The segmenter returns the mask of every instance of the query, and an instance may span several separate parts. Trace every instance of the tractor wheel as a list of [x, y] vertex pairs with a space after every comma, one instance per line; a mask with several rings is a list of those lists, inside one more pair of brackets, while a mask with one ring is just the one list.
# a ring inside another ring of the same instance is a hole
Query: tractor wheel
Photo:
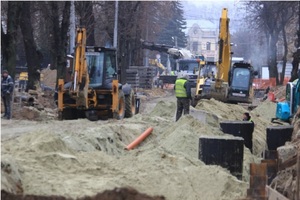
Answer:
[[133, 116], [136, 112], [136, 100], [134, 94], [134, 93], [132, 90], [131, 93], [129, 95], [125, 96], [125, 117], [129, 118]]
[[86, 118], [91, 121], [97, 121], [98, 119], [97, 111], [93, 110], [88, 110], [90, 111], [86, 111], [85, 114]]
[[118, 99], [118, 107], [117, 111], [113, 113], [113, 118], [120, 120], [124, 118], [125, 114], [125, 98], [124, 94], [122, 90], [119, 90]]

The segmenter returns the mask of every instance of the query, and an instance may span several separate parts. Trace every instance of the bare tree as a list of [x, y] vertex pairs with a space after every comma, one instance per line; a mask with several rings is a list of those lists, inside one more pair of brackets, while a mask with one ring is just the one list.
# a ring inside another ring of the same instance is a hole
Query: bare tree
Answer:
[[79, 26], [81, 26], [86, 27], [87, 33], [87, 45], [94, 46], [95, 44], [95, 36], [94, 32], [95, 28], [95, 20], [93, 12], [93, 2], [91, 1], [77, 1], [75, 2], [76, 12], [79, 18]]
[[21, 7], [22, 5], [22, 12], [20, 21], [20, 25], [23, 37], [24, 44], [26, 57], [28, 74], [28, 81], [26, 90], [31, 89], [36, 89], [36, 84], [37, 86], [40, 77], [40, 73], [39, 71], [40, 69], [41, 53], [37, 51], [36, 45], [35, 42], [33, 35], [33, 30], [31, 20], [31, 2], [29, 1], [23, 1]]
[[2, 63], [2, 67], [5, 67], [10, 73], [14, 78], [15, 73], [16, 61], [16, 51], [17, 35], [21, 8], [19, 2], [11, 1], [9, 1], [8, 4], [7, 18], [6, 31], [6, 35], [2, 26], [1, 27], [1, 38], [2, 36], [1, 44], [1, 48], [3, 59]]
[[286, 29], [289, 23], [290, 23], [294, 16], [295, 10], [294, 2], [287, 2], [283, 3], [280, 3], [281, 5], [280, 19], [279, 23], [282, 25], [280, 26], [282, 30], [281, 29], [282, 34], [284, 47], [283, 62], [281, 77], [280, 76], [279, 84], [282, 85], [284, 80], [286, 65], [287, 61], [288, 49], [288, 43], [287, 38]]
[[255, 2], [248, 2], [247, 7], [250, 14], [250, 18], [252, 22], [252, 27], [254, 27], [264, 31], [266, 38], [268, 48], [267, 51], [268, 56], [267, 61], [269, 69], [270, 78], [275, 78], [278, 85], [279, 83], [277, 65], [277, 41], [278, 43], [280, 33], [283, 31], [293, 15], [293, 11], [291, 2], [280, 2], [259, 1]]
[[298, 3], [298, 17], [297, 15], [298, 19], [298, 23], [297, 38], [297, 42], [295, 44], [296, 50], [297, 48], [296, 52], [293, 53], [293, 59], [292, 63], [293, 67], [291, 74], [291, 78], [290, 81], [294, 81], [295, 79], [299, 78], [298, 76], [298, 72], [300, 57], [300, 2], [296, 2]]
[[[50, 17], [51, 21], [51, 36], [52, 34], [51, 41], [51, 45], [52, 65], [52, 69], [57, 69], [57, 79], [63, 78], [65, 77], [66, 57], [68, 49], [68, 36], [70, 12], [70, 5], [71, 5], [70, 1], [63, 2], [51, 1], [53, 2], [49, 2], [49, 11], [48, 16]], [[61, 13], [57, 11], [61, 10]], [[58, 9], [61, 8], [63, 9]]]

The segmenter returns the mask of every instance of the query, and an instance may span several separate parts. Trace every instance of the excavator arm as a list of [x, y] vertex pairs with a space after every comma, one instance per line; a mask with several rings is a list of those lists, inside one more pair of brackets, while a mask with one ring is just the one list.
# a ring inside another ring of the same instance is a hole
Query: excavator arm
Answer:
[[161, 44], [157, 44], [153, 42], [146, 41], [141, 39], [142, 48], [147, 49], [154, 51], [157, 51], [166, 53], [173, 56], [174, 59], [189, 59], [194, 58], [193, 54], [188, 50], [186, 49], [178, 48], [173, 46]]
[[76, 45], [75, 56], [74, 75], [73, 80], [73, 92], [77, 93], [77, 94], [86, 87], [88, 87], [89, 81], [86, 59], [85, 51], [86, 45], [86, 29], [84, 28], [78, 28], [77, 31]]
[[222, 13], [220, 20], [219, 35], [219, 59], [217, 63], [217, 68], [216, 85], [214, 85], [218, 88], [222, 87], [221, 86], [222, 82], [228, 82], [229, 78], [228, 77], [228, 73], [230, 69], [230, 57], [231, 55], [230, 42], [229, 23], [228, 12], [227, 8], [223, 8]]
[[86, 29], [84, 28], [77, 28], [76, 45], [74, 61], [74, 65], [72, 78], [72, 82], [70, 87], [69, 90], [65, 90], [64, 79], [59, 79], [58, 82], [58, 108], [60, 112], [62, 112], [64, 108], [64, 93], [67, 92], [70, 97], [70, 98], [74, 99], [76, 103], [76, 107], [79, 107], [88, 108], [88, 101], [89, 101], [88, 97], [89, 87], [88, 89], [89, 83], [89, 78], [86, 60], [85, 50], [86, 46]]

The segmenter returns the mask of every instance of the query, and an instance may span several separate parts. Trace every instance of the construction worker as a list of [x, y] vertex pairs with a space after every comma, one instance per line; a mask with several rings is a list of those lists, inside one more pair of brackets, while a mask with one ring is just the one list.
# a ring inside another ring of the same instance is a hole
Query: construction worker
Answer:
[[189, 114], [190, 100], [192, 99], [191, 96], [191, 87], [188, 81], [188, 75], [183, 75], [179, 74], [174, 87], [175, 93], [177, 100], [177, 107], [176, 118], [176, 122], [181, 116], [183, 111], [184, 111], [184, 115]]
[[246, 111], [243, 115], [243, 121], [248, 121], [254, 123], [249, 113], [247, 112]]
[[1, 95], [4, 105], [5, 109], [5, 113], [3, 117], [3, 118], [10, 119], [11, 119], [11, 106], [12, 96], [14, 85], [14, 83], [12, 77], [9, 75], [7, 70], [3, 70], [2, 73], [1, 91]]

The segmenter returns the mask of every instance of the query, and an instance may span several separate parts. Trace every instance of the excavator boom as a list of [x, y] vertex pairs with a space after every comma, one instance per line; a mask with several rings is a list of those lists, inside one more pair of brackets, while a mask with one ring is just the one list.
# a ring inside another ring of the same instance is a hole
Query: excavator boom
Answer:
[[223, 8], [222, 13], [220, 20], [220, 25], [219, 30], [220, 28], [219, 35], [219, 59], [217, 63], [217, 69], [218, 67], [217, 76], [217, 80], [219, 80], [223, 82], [228, 82], [228, 73], [230, 69], [230, 56], [231, 56], [230, 52], [231, 52], [230, 46], [230, 42], [229, 23], [230, 19], [227, 16], [228, 12], [227, 8]]

